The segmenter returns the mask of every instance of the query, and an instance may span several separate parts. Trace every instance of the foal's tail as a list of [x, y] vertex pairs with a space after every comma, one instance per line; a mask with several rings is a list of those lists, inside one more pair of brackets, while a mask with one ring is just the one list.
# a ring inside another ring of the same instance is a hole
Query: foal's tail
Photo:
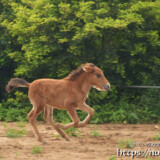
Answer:
[[28, 86], [31, 84], [26, 81], [20, 78], [14, 78], [12, 79], [8, 82], [8, 83], [6, 87], [6, 90], [9, 94], [14, 88], [19, 87], [30, 87]]

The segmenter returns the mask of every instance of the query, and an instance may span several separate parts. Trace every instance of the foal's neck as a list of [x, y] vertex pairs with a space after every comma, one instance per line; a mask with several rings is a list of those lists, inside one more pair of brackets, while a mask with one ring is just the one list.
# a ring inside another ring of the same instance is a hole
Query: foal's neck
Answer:
[[88, 73], [86, 73], [84, 72], [77, 80], [78, 86], [79, 86], [82, 93], [86, 95], [87, 95], [91, 87], [91, 83], [89, 82], [89, 78]]

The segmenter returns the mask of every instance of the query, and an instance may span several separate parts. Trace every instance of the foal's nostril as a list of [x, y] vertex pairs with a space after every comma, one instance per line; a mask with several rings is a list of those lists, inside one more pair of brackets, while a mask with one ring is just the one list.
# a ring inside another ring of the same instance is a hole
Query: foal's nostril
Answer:
[[103, 86], [105, 90], [109, 90], [111, 88], [110, 85], [104, 84], [103, 85]]

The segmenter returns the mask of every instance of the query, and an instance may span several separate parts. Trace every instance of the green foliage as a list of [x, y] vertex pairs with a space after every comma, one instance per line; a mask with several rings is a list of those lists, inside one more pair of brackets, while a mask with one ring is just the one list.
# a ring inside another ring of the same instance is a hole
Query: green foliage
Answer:
[[0, 120], [4, 120], [8, 122], [17, 121], [26, 121], [27, 119], [27, 115], [31, 109], [31, 105], [30, 103], [27, 95], [22, 93], [23, 92], [20, 92], [16, 91], [15, 94], [16, 101], [14, 98], [8, 98], [7, 101], [2, 101], [2, 104], [0, 106]]
[[98, 137], [100, 134], [96, 131], [95, 130], [90, 133], [90, 137]]
[[65, 110], [54, 110], [54, 115], [53, 115], [55, 122], [60, 122], [64, 124], [70, 123], [71, 121], [70, 117], [69, 116]]
[[116, 157], [114, 155], [110, 157], [109, 160], [116, 160]]
[[90, 133], [90, 135], [88, 136], [92, 137], [96, 137], [105, 136], [101, 134], [97, 131], [95, 130], [94, 130]]
[[25, 123], [24, 122], [20, 122], [18, 123], [17, 124], [17, 128], [9, 128], [7, 124], [8, 123], [3, 123], [3, 127], [4, 126], [7, 137], [12, 138], [18, 138], [22, 137], [22, 136], [27, 134], [26, 128], [25, 127]]
[[39, 146], [34, 146], [32, 150], [31, 151], [32, 154], [39, 154], [43, 152], [43, 149]]
[[[152, 158], [148, 158], [145, 160], [155, 160]], [[160, 158], [155, 159], [158, 160], [160, 160]]]
[[135, 143], [131, 140], [130, 139], [126, 140], [121, 139], [121, 140], [118, 141], [118, 147], [121, 148], [133, 148], [133, 145], [131, 145]]
[[65, 130], [65, 133], [67, 133], [67, 135], [72, 136], [78, 137], [82, 137], [80, 133], [80, 130], [76, 128], [72, 127], [73, 128], [69, 128]]
[[155, 140], [160, 140], [160, 133], [157, 134], [157, 135], [152, 138]]
[[0, 154], [0, 159], [4, 159], [5, 157], [1, 155]]
[[13, 128], [11, 130], [10, 128], [7, 132], [7, 137], [12, 138], [19, 138], [26, 134], [26, 132], [22, 130], [18, 130]]
[[[6, 94], [4, 89], [7, 82], [14, 77], [20, 77], [25, 79], [30, 82], [39, 78], [63, 78], [82, 63], [88, 62], [92, 62], [101, 68], [112, 85], [112, 90], [108, 92], [98, 92], [91, 89], [87, 103], [95, 109], [95, 114], [91, 121], [93, 123], [115, 122], [122, 123], [151, 123], [160, 121], [160, 104], [159, 98], [160, 94], [158, 90], [118, 89], [113, 85], [159, 85], [160, 74], [159, 70], [160, 66], [160, 56], [159, 52], [160, 48], [160, 0], [150, 1], [119, 1], [115, 0], [77, 1], [73, 0], [69, 1], [34, 0], [36, 1], [26, 0], [15, 1], [9, 0], [2, 0], [0, 3], [0, 120], [10, 121], [27, 120], [27, 115], [32, 107], [28, 99], [27, 93], [27, 89], [18, 89], [10, 95]], [[54, 115], [56, 121], [63, 122], [71, 121], [65, 111], [55, 111]], [[86, 114], [78, 111], [80, 119], [84, 119]], [[42, 113], [38, 119], [42, 121]]]

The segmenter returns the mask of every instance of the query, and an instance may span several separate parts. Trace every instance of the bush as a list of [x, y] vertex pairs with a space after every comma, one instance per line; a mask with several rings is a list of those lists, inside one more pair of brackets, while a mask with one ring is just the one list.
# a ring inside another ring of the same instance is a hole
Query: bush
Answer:
[[[160, 121], [160, 117], [159, 115], [160, 111], [159, 104], [158, 100], [159, 96], [158, 90], [147, 90], [147, 92], [142, 91], [138, 94], [134, 89], [135, 95], [132, 92], [132, 96], [128, 95], [125, 91], [120, 97], [114, 94], [118, 91], [112, 86], [112, 90], [108, 92], [101, 92], [94, 90], [96, 89], [92, 89], [87, 100], [87, 104], [92, 107], [95, 111], [94, 115], [90, 121], [90, 123], [110, 123], [108, 122], [117, 123], [154, 123]], [[29, 100], [28, 95], [20, 91], [16, 91], [13, 95], [11, 95], [5, 102], [4, 99], [0, 105], [0, 119], [8, 122], [15, 121], [28, 121], [27, 115], [32, 108], [32, 106]], [[68, 123], [71, 122], [71, 119], [65, 110], [56, 110], [55, 108], [53, 117], [56, 122]], [[77, 112], [80, 120], [86, 119], [87, 113], [78, 110]], [[36, 120], [43, 120], [43, 113], [41, 113]], [[157, 103], [154, 102], [156, 98]]]
[[28, 96], [22, 92], [16, 91], [14, 95], [16, 97], [14, 98], [8, 98], [7, 101], [4, 101], [4, 99], [0, 105], [0, 120], [4, 120], [8, 122], [17, 121], [26, 121], [27, 119], [27, 115], [31, 109], [32, 107], [32, 106], [29, 101]]

